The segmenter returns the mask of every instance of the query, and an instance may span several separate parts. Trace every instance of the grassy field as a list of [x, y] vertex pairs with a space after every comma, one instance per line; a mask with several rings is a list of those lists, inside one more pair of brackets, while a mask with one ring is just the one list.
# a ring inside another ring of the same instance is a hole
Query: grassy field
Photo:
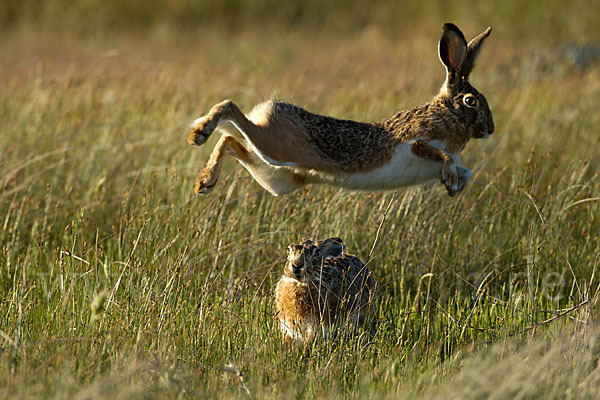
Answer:
[[[598, 308], [600, 248], [600, 52], [599, 4], [576, 1], [568, 6], [559, 1], [485, 5], [446, 9], [439, 3], [372, 4], [365, 12], [354, 1], [337, 17], [335, 8], [320, 10], [317, 1], [278, 10], [267, 0], [245, 9], [242, 2], [173, 2], [159, 19], [160, 0], [153, 11], [138, 12], [137, 1], [111, 2], [52, 0], [37, 9], [34, 2], [7, 1], [0, 12], [0, 175], [0, 398], [8, 398], [346, 398], [598, 398], [600, 385]], [[187, 123], [224, 98], [233, 98], [245, 111], [266, 98], [283, 98], [318, 113], [371, 122], [431, 99], [443, 81], [443, 69], [436, 55], [441, 24], [454, 20], [470, 38], [491, 24], [494, 29], [471, 80], [488, 98], [497, 129], [489, 141], [471, 141], [463, 153], [464, 165], [475, 171], [473, 181], [460, 196], [451, 199], [438, 182], [393, 193], [361, 193], [316, 186], [275, 199], [260, 188], [238, 164], [229, 161], [220, 184], [210, 196], [194, 197], [193, 183], [217, 138], [198, 149], [185, 145]], [[284, 346], [273, 314], [273, 288], [282, 273], [286, 246], [304, 237], [322, 237], [342, 236], [348, 251], [366, 260], [379, 283], [376, 333], [362, 332], [305, 348]], [[256, 25], [260, 13], [269, 17]]]

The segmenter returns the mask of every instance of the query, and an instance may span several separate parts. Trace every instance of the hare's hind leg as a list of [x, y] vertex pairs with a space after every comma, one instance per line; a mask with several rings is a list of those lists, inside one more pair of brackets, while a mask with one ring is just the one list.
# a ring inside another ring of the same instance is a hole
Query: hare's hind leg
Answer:
[[[247, 142], [251, 150], [255, 153], [266, 163], [278, 166], [293, 166], [293, 163], [285, 163], [278, 162], [265, 154], [264, 147], [272, 152], [273, 148], [281, 147], [284, 143], [285, 136], [279, 131], [270, 127], [267, 121], [262, 121], [266, 126], [256, 125], [254, 121], [247, 118], [246, 116], [232, 100], [225, 100], [212, 107], [208, 114], [193, 121], [191, 125], [191, 129], [188, 135], [188, 143], [197, 146], [204, 144], [208, 139], [214, 130], [219, 126], [221, 122], [230, 121], [238, 130], [225, 129], [230, 134]], [[269, 101], [258, 106], [259, 111], [264, 106], [271, 106]], [[268, 114], [267, 109], [263, 113]]]
[[[195, 187], [196, 194], [206, 194], [210, 193], [218, 181], [220, 174], [221, 166], [224, 156], [229, 154], [239, 161], [245, 169], [247, 169], [255, 180], [264, 188], [272, 194], [276, 196], [288, 193], [297, 189], [305, 185], [310, 179], [289, 169], [285, 168], [278, 168], [266, 163], [259, 157], [248, 149], [238, 141], [244, 139], [238, 139], [228, 134], [221, 137], [211, 154], [210, 158], [206, 166], [201, 172], [196, 180]], [[230, 133], [231, 129], [227, 125], [220, 127]]]
[[[231, 121], [237, 128], [237, 132], [227, 128], [225, 130], [232, 135], [240, 139], [249, 140], [253, 138], [266, 136], [269, 141], [275, 140], [270, 131], [261, 126], [257, 126], [253, 121], [249, 120], [234, 102], [228, 99], [221, 102], [213, 106], [208, 114], [194, 120], [190, 126], [190, 130], [187, 140], [189, 144], [199, 146], [205, 143], [216, 128], [224, 121]], [[255, 143], [250, 143], [252, 147]]]
[[236, 105], [230, 100], [225, 100], [212, 107], [208, 114], [193, 121], [191, 125], [191, 129], [187, 140], [189, 144], [197, 146], [204, 144], [208, 139], [219, 123], [223, 119], [227, 119], [232, 117], [233, 111], [243, 115]]
[[247, 116], [230, 100], [226, 100], [212, 107], [208, 114], [195, 120], [191, 125], [191, 129], [188, 135], [188, 143], [196, 146], [204, 144], [215, 129], [224, 127], [226, 121], [237, 129], [226, 129], [231, 135], [240, 140], [246, 145], [247, 149], [261, 159], [264, 163], [278, 167], [286, 167], [324, 171], [336, 170], [338, 165], [327, 158], [320, 155], [319, 150], [312, 141], [301, 118], [298, 114], [298, 108], [284, 103], [269, 101], [257, 105]]
[[213, 150], [206, 166], [201, 172], [196, 180], [194, 191], [198, 194], [206, 194], [210, 193], [216, 184], [219, 178], [222, 160], [225, 155], [230, 153], [237, 159], [248, 164], [252, 164], [250, 154], [247, 149], [230, 136], [222, 136]]

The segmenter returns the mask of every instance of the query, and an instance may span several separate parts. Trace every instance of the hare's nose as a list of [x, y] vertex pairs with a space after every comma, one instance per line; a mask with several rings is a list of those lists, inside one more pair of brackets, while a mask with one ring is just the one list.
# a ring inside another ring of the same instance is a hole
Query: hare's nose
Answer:
[[488, 134], [490, 134], [490, 135], [494, 132], [495, 128], [494, 123], [492, 119], [490, 119], [488, 123]]

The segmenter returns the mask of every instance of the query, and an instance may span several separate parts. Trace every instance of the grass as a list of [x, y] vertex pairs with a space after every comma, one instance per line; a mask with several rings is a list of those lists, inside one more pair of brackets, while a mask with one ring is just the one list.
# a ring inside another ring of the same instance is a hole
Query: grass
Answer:
[[[495, 10], [499, 23], [456, 21], [470, 38], [488, 23], [496, 28], [473, 76], [473, 83], [488, 97], [498, 129], [490, 141], [469, 143], [462, 161], [475, 172], [473, 181], [461, 196], [449, 199], [441, 185], [435, 183], [395, 193], [357, 193], [326, 187], [312, 187], [281, 198], [270, 197], [233, 161], [213, 194], [199, 198], [192, 195], [193, 182], [216, 138], [198, 150], [185, 146], [186, 123], [221, 99], [231, 97], [245, 110], [268, 97], [282, 97], [319, 113], [361, 120], [377, 120], [432, 98], [444, 78], [435, 50], [440, 23], [429, 26], [436, 13], [421, 16], [427, 27], [396, 38], [389, 31], [369, 24], [339, 33], [297, 26], [272, 33], [273, 26], [233, 30], [210, 26], [180, 31], [161, 24], [140, 31], [78, 35], [52, 26], [36, 32], [27, 20], [4, 32], [0, 47], [0, 289], [0, 398], [245, 398], [317, 397], [386, 398], [594, 398], [598, 396], [598, 266], [600, 259], [600, 138], [597, 134], [600, 100], [600, 62], [578, 63], [562, 45], [598, 44], [597, 29], [575, 10], [563, 10], [555, 3], [540, 26], [556, 21], [556, 36], [542, 38], [532, 25], [507, 22], [515, 9], [477, 9], [481, 19]], [[302, 237], [342, 236], [349, 251], [366, 260], [379, 282], [377, 332], [343, 336], [312, 348], [307, 358], [303, 348], [283, 346], [272, 308], [274, 286], [282, 272], [286, 246]], [[571, 32], [588, 32], [573, 44]]]

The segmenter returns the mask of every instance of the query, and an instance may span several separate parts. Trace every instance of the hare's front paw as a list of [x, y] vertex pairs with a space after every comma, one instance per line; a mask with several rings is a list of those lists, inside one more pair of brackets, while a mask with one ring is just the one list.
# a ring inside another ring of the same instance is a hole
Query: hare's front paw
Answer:
[[[449, 195], [454, 197], [457, 193], [461, 192], [470, 180], [472, 176], [472, 172], [468, 169], [460, 166], [455, 166], [453, 165], [447, 169], [443, 167], [442, 174], [442, 181], [445, 185]], [[444, 176], [444, 172], [447, 170], [449, 171]], [[455, 174], [454, 176], [453, 171]]]
[[188, 136], [188, 143], [192, 145], [199, 146], [205, 143], [208, 139], [216, 127], [218, 122], [215, 118], [211, 118], [210, 116], [206, 116], [195, 119], [192, 123], [190, 132]]
[[457, 166], [458, 186], [458, 192], [462, 191], [466, 185], [467, 185], [470, 180], [472, 176], [472, 171], [466, 168], [459, 166]]
[[449, 195], [453, 196], [457, 193], [459, 189], [458, 182], [459, 180], [456, 166], [453, 164], [444, 164], [442, 168], [442, 177], [441, 181], [445, 186]]
[[219, 177], [217, 172], [207, 168], [201, 172], [196, 181], [195, 185], [194, 190], [196, 194], [205, 195], [210, 193], [213, 189], [217, 182]]

